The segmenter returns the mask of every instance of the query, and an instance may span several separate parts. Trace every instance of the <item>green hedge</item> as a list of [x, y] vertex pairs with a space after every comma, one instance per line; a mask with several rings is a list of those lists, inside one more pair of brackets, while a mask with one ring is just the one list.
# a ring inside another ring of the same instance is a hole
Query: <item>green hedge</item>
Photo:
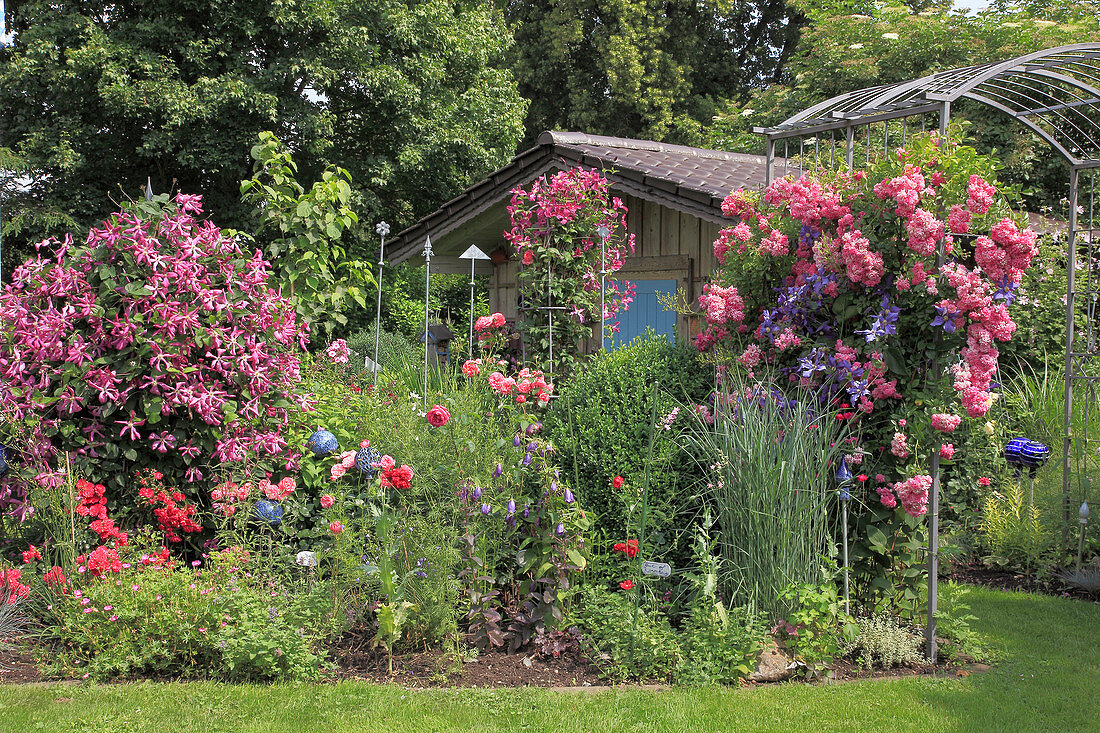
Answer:
[[[581, 505], [594, 514], [593, 535], [595, 541], [609, 543], [637, 536], [640, 511], [638, 495], [643, 487], [654, 383], [658, 384], [657, 432], [654, 444], [646, 534], [656, 543], [652, 554], [667, 556], [673, 549], [679, 529], [687, 529], [698, 507], [693, 500], [696, 485], [694, 465], [673, 439], [680, 431], [662, 429], [661, 420], [680, 404], [705, 401], [712, 389], [714, 368], [700, 361], [693, 350], [671, 344], [666, 339], [649, 333], [625, 347], [598, 354], [566, 384], [558, 386], [560, 395], [544, 420], [544, 428], [557, 448], [564, 477], [576, 485]], [[614, 490], [611, 482], [617, 474], [626, 480], [622, 489]]]

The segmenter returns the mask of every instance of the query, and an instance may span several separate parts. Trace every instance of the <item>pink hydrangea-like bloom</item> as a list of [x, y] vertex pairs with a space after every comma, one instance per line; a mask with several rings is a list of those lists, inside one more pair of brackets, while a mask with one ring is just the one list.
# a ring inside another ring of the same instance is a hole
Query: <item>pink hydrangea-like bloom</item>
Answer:
[[784, 351], [789, 348], [796, 348], [801, 345], [801, 339], [795, 334], [791, 328], [787, 328], [776, 338], [775, 345], [779, 351]]
[[952, 432], [958, 427], [962, 419], [959, 415], [938, 413], [931, 416], [931, 425], [934, 430], [945, 432]]
[[762, 240], [760, 244], [760, 251], [768, 255], [775, 257], [784, 256], [789, 254], [789, 246], [788, 237], [777, 229], [771, 231], [769, 235]]
[[743, 322], [745, 305], [736, 288], [732, 287], [725, 288], [716, 284], [710, 283], [703, 286], [703, 294], [699, 297], [700, 304], [706, 313], [707, 322], [716, 325], [721, 325], [731, 322], [739, 324]]
[[870, 241], [857, 230], [846, 232], [839, 238], [842, 259], [847, 270], [847, 276], [851, 281], [871, 287], [878, 285], [884, 273], [884, 265], [882, 256], [869, 248]]
[[758, 345], [754, 344], [750, 344], [738, 358], [738, 362], [749, 368], [753, 368], [759, 365], [763, 356], [762, 352]]
[[907, 221], [906, 228], [909, 236], [908, 243], [909, 249], [922, 256], [930, 257], [934, 255], [937, 243], [944, 237], [945, 231], [944, 223], [927, 210], [918, 208]]
[[905, 434], [896, 431], [891, 442], [890, 450], [891, 454], [898, 458], [904, 459], [908, 457], [910, 453], [907, 443], [907, 438]]
[[747, 242], [752, 236], [752, 230], [745, 222], [741, 222], [733, 227], [731, 231], [732, 236], [741, 242]]
[[986, 182], [979, 175], [970, 175], [967, 191], [968, 197], [967, 206], [973, 213], [981, 215], [987, 213], [993, 202], [993, 197], [996, 192], [995, 186]]
[[898, 498], [907, 514], [913, 517], [923, 516], [927, 511], [927, 505], [929, 497], [929, 491], [932, 485], [932, 478], [928, 475], [916, 475], [903, 482], [897, 483], [894, 487]]
[[954, 234], [963, 234], [968, 233], [971, 217], [971, 213], [959, 205], [953, 205], [950, 210], [948, 216], [948, 224], [950, 231]]
[[879, 496], [881, 504], [888, 509], [894, 509], [897, 505], [897, 501], [891, 489], [886, 486], [879, 486], [875, 489]]

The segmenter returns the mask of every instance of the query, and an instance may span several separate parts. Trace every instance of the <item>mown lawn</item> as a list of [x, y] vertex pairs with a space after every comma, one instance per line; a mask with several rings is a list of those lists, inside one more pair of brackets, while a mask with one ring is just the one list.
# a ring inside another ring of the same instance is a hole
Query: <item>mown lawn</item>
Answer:
[[333, 685], [256, 686], [195, 683], [82, 686], [0, 686], [0, 730], [5, 733], [86, 731], [179, 733], [345, 731], [548, 731], [559, 733], [574, 731], [873, 731], [1041, 731], [1100, 730], [1100, 605], [1025, 594], [974, 589], [968, 599], [980, 621], [974, 626], [991, 641], [1001, 659], [992, 671], [963, 678], [928, 678], [859, 682], [820, 686], [789, 684], [744, 689], [642, 691], [617, 689], [588, 695], [536, 689], [407, 691], [398, 687], [349, 682]]

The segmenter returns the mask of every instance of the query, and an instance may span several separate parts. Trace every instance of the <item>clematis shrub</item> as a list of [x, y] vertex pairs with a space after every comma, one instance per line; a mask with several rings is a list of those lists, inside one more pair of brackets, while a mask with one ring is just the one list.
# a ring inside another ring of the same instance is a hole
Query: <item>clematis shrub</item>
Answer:
[[114, 214], [100, 227], [91, 229], [83, 244], [52, 239], [37, 244], [37, 254], [15, 270], [0, 298], [0, 326], [5, 337], [0, 345], [0, 413], [8, 424], [26, 426], [31, 436], [18, 458], [22, 475], [49, 490], [62, 485], [67, 452], [71, 467], [94, 483], [120, 488], [139, 468], [159, 471], [167, 484], [181, 488], [211, 478], [214, 468], [232, 466], [247, 473], [295, 468], [299, 450], [284, 437], [308, 401], [296, 391], [300, 380], [299, 354], [309, 337], [287, 299], [269, 286], [270, 266], [258, 252], [249, 255], [202, 216], [201, 197], [181, 195]]

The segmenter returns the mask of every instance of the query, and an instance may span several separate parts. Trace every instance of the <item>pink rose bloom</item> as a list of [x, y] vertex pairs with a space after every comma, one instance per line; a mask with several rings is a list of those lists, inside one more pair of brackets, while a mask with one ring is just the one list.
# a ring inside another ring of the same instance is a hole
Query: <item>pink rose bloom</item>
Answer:
[[379, 465], [383, 471], [391, 471], [396, 465], [395, 459], [388, 455], [383, 455], [380, 460]]
[[295, 490], [296, 486], [295, 480], [292, 477], [288, 476], [282, 479], [277, 483], [284, 496], [287, 496]]
[[437, 404], [430, 409], [426, 414], [426, 418], [429, 424], [435, 427], [441, 427], [446, 425], [450, 418], [450, 415], [446, 408]]
[[330, 477], [332, 481], [338, 480], [344, 476], [348, 469], [341, 464], [337, 464], [332, 467], [330, 474]]
[[321, 497], [320, 502], [323, 509], [328, 509], [333, 505], [334, 501], [334, 497], [330, 495], [326, 494]]
[[350, 469], [354, 466], [357, 452], [353, 450], [341, 454], [340, 459], [340, 464], [346, 469]]
[[952, 432], [958, 427], [961, 422], [962, 418], [959, 416], [951, 414], [933, 414], [931, 418], [931, 425], [934, 430], [945, 432]]
[[370, 446], [370, 440], [368, 439], [364, 439], [360, 444], [361, 449], [362, 448], [366, 448]]
[[462, 374], [468, 378], [472, 378], [480, 373], [480, 359], [476, 360], [471, 359], [465, 362], [462, 368]]
[[949, 460], [953, 458], [954, 453], [954, 449], [953, 444], [947, 443], [942, 445], [941, 445], [939, 453], [942, 458]]
[[329, 525], [329, 529], [332, 534], [337, 535], [344, 531], [344, 527], [340, 521], [334, 521]]

